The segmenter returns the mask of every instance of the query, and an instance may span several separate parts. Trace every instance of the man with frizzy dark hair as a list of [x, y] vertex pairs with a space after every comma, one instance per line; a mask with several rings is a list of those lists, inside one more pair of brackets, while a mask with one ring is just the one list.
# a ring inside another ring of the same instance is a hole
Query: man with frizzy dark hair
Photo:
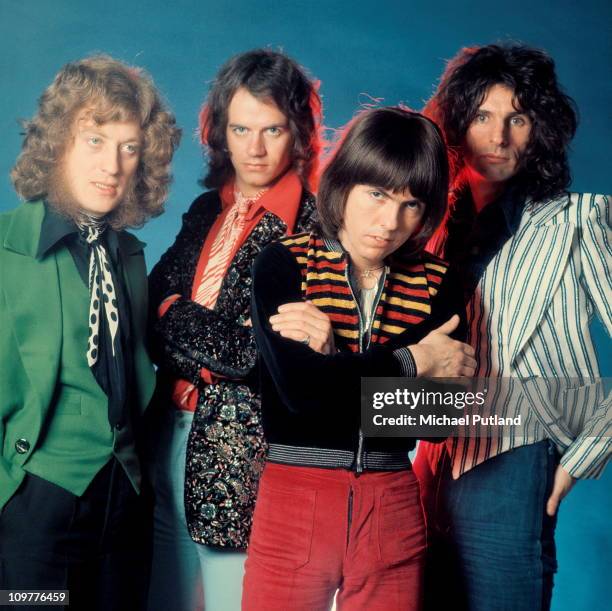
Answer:
[[42, 95], [36, 115], [26, 123], [22, 151], [11, 174], [16, 191], [26, 202], [0, 216], [0, 547], [0, 590], [68, 590], [70, 609], [138, 609], [146, 586], [146, 508], [141, 496], [140, 423], [154, 388], [154, 371], [144, 345], [146, 314], [146, 275], [142, 243], [124, 230], [127, 226], [140, 226], [150, 217], [161, 213], [170, 181], [170, 163], [181, 134], [147, 74], [107, 56], [94, 56], [65, 65]]
[[261, 422], [255, 343], [250, 321], [251, 268], [255, 255], [273, 240], [308, 227], [315, 206], [310, 184], [317, 161], [320, 100], [314, 83], [294, 60], [279, 52], [261, 49], [238, 54], [222, 66], [200, 113], [200, 134], [208, 156], [208, 169], [203, 185], [211, 189], [197, 198], [183, 217], [183, 225], [175, 241], [152, 271], [150, 278], [151, 302], [157, 322], [152, 333], [159, 367], [158, 401], [160, 418], [152, 478], [156, 492], [152, 588], [149, 599], [151, 609], [194, 610], [198, 587], [202, 575], [206, 608], [221, 611], [239, 609], [245, 552], [248, 543], [258, 482], [266, 451]]
[[578, 123], [573, 102], [558, 86], [553, 59], [542, 51], [518, 44], [464, 49], [450, 63], [427, 110], [443, 129], [454, 160], [454, 183], [446, 232], [435, 240], [435, 248], [462, 270], [469, 326], [468, 342], [475, 348], [477, 361], [476, 377], [494, 378], [489, 394], [491, 409], [521, 414], [525, 428], [485, 438], [453, 439], [444, 446], [420, 445], [415, 467], [423, 485], [433, 543], [429, 571], [433, 583], [441, 570], [454, 575], [456, 588], [428, 588], [428, 608], [463, 607], [473, 610], [549, 610], [556, 564], [554, 533], [559, 505], [579, 478], [599, 478], [611, 454], [609, 399], [601, 386], [596, 355], [588, 326], [595, 312], [612, 333], [610, 200], [602, 195], [567, 192], [570, 180], [567, 152]]

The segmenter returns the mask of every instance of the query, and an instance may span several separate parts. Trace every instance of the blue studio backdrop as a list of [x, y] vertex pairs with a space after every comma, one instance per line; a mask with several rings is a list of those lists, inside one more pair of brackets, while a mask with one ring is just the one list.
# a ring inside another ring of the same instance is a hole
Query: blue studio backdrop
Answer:
[[[229, 56], [256, 47], [268, 46], [288, 52], [321, 81], [326, 126], [336, 128], [347, 122], [359, 105], [377, 98], [388, 104], [402, 102], [418, 110], [431, 94], [445, 63], [460, 47], [502, 40], [520, 41], [548, 50], [556, 61], [560, 80], [579, 106], [581, 122], [572, 150], [573, 190], [611, 193], [609, 149], [612, 133], [610, 124], [612, 39], [611, 28], [612, 4], [604, 0], [491, 3], [483, 0], [454, 1], [365, 0], [267, 0], [192, 0], [156, 1], [107, 0], [0, 0], [0, 115], [2, 142], [0, 149], [0, 212], [14, 207], [18, 201], [9, 180], [9, 172], [21, 147], [19, 120], [34, 114], [38, 97], [64, 63], [95, 52], [104, 52], [148, 70], [175, 112], [185, 135], [174, 162], [174, 183], [164, 216], [152, 220], [138, 234], [146, 243], [149, 269], [172, 242], [180, 224], [180, 217], [200, 190], [197, 181], [203, 175], [203, 156], [195, 135], [199, 107], [218, 68]], [[579, 482], [561, 506], [557, 532], [559, 568], [553, 598], [553, 611], [610, 608], [609, 566], [612, 559], [612, 469], [608, 469], [600, 481]], [[604, 375], [612, 375], [610, 340], [596, 322], [595, 329]]]

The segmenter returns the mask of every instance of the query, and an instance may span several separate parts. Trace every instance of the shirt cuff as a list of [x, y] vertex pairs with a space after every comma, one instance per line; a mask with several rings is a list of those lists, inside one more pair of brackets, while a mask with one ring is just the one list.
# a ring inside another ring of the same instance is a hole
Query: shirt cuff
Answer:
[[175, 303], [182, 296], [178, 294], [174, 294], [164, 299], [158, 308], [157, 315], [158, 313], [158, 318], [162, 318], [173, 303]]
[[209, 370], [205, 368], [201, 368], [200, 375], [201, 378], [208, 384], [213, 384], [217, 382], [219, 378], [216, 376]]
[[401, 372], [403, 376], [408, 377], [417, 377], [417, 372], [416, 363], [413, 356], [409, 348], [402, 347], [393, 351], [393, 354], [400, 363]]
[[566, 449], [560, 460], [561, 466], [573, 477], [577, 479], [599, 479], [611, 457], [612, 444], [609, 437], [603, 438], [591, 438], [593, 437], [575, 441], [573, 445]]

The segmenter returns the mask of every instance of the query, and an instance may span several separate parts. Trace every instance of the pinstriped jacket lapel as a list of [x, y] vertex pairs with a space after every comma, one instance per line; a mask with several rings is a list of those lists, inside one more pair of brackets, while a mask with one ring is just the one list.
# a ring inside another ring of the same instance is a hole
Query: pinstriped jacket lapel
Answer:
[[[563, 453], [561, 464], [575, 477], [598, 478], [609, 460], [612, 447], [609, 422], [610, 398], [605, 399], [600, 385], [594, 382], [599, 376], [597, 357], [588, 327], [592, 314], [597, 312], [612, 335], [612, 310], [610, 303], [612, 257], [610, 221], [610, 198], [597, 194], [570, 193], [550, 201], [528, 205], [522, 215], [520, 227], [490, 262], [468, 307], [470, 323], [470, 340], [476, 350], [478, 362], [477, 376], [520, 378], [523, 382], [515, 403], [529, 419], [525, 433], [499, 437], [496, 442], [483, 444], [481, 439], [456, 439], [449, 445], [455, 478], [492, 457], [535, 440], [550, 438]], [[509, 405], [514, 398], [508, 394], [503, 405]]]
[[532, 207], [532, 211], [514, 238], [504, 247], [509, 249], [508, 276], [505, 299], [507, 306], [504, 329], [507, 339], [511, 364], [524, 348], [548, 309], [552, 297], [561, 280], [570, 252], [576, 225], [564, 220], [561, 213], [570, 201], [566, 193], [561, 197]]

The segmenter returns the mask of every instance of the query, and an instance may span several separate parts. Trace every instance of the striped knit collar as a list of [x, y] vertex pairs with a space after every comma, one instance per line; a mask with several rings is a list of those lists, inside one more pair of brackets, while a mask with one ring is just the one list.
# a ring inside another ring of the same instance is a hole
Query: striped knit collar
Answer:
[[[356, 352], [360, 350], [363, 331], [359, 304], [351, 287], [349, 275], [346, 271], [349, 264], [347, 253], [338, 240], [321, 236], [314, 232], [285, 237], [280, 241], [292, 252], [299, 266], [302, 278], [301, 290], [303, 295], [328, 315], [333, 325], [335, 335], [341, 337], [351, 351]], [[436, 295], [448, 266], [434, 256], [424, 253], [418, 261], [396, 261], [391, 268], [387, 268], [371, 325], [370, 343], [384, 343], [424, 320], [431, 314], [431, 298]]]
[[[322, 237], [320, 238], [329, 252], [338, 253], [339, 259], [344, 260], [350, 257], [350, 256], [339, 240], [335, 238]], [[404, 261], [403, 256], [393, 253], [384, 261], [387, 274], [390, 269], [390, 260], [392, 259], [395, 261], [402, 262], [406, 264], [413, 264], [414, 262], [409, 259]]]

